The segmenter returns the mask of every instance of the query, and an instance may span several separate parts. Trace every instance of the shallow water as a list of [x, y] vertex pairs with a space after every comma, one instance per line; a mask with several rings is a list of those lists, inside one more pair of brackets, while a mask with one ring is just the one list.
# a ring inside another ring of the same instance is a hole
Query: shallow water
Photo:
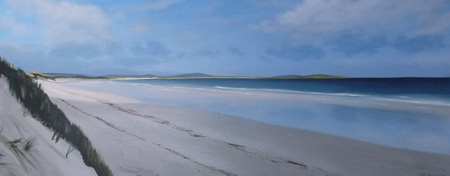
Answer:
[[132, 82], [101, 81], [88, 84], [65, 83], [73, 87], [107, 92], [138, 99], [150, 103], [209, 111], [232, 115], [261, 122], [282, 126], [301, 129], [342, 136], [388, 146], [406, 149], [444, 154], [450, 154], [450, 114], [442, 109], [450, 106], [445, 99], [437, 102], [434, 97], [422, 99], [418, 96], [414, 97], [403, 98], [392, 94], [386, 95], [342, 94], [295, 93], [274, 91], [260, 90], [252, 88], [244, 89], [232, 89], [214, 86], [203, 86], [187, 85], [173, 83], [164, 85]]

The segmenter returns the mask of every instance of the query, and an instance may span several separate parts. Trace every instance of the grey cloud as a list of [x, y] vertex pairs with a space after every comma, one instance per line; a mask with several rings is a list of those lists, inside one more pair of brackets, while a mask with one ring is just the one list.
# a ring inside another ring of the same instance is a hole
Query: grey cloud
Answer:
[[327, 44], [333, 46], [336, 51], [344, 54], [347, 56], [354, 56], [354, 55], [363, 53], [368, 54], [376, 54], [380, 48], [386, 47], [390, 45], [388, 41], [385, 36], [374, 36], [369, 38], [365, 38], [360, 35], [352, 34], [342, 34], [335, 38], [328, 41]]
[[156, 56], [167, 56], [171, 54], [173, 52], [170, 50], [165, 46], [161, 43], [156, 41], [150, 41], [143, 45], [137, 45], [131, 49], [133, 50], [135, 54], [139, 55]]
[[205, 56], [210, 57], [215, 56], [219, 54], [219, 52], [214, 50], [209, 50], [205, 49], [207, 50], [202, 50], [195, 53], [194, 52], [194, 56]]
[[88, 59], [99, 55], [102, 54], [101, 50], [97, 47], [92, 45], [86, 44], [62, 44], [51, 50], [51, 54], [58, 57], [65, 58], [82, 57]]
[[278, 58], [292, 60], [296, 61], [304, 59], [319, 59], [323, 58], [326, 54], [323, 50], [314, 46], [310, 45], [298, 45], [294, 46], [282, 45], [284, 46], [276, 47], [272, 47], [265, 49], [265, 53], [271, 56], [274, 56]]
[[34, 64], [38, 61], [36, 60], [41, 61], [44, 60], [42, 58], [43, 54], [41, 51], [30, 46], [26, 46], [21, 44], [9, 42], [1, 42], [0, 40], [0, 52], [1, 56], [5, 57], [8, 61], [23, 69], [28, 72], [37, 70], [38, 64]]
[[420, 35], [422, 36], [418, 36], [410, 38], [409, 38], [402, 36], [397, 38], [393, 45], [397, 50], [401, 52], [410, 54], [422, 52], [427, 51], [435, 51], [441, 49], [445, 47], [445, 43], [443, 41], [443, 36], [435, 35]]
[[245, 55], [243, 51], [238, 48], [230, 48], [229, 51], [230, 53], [237, 56], [241, 56]]

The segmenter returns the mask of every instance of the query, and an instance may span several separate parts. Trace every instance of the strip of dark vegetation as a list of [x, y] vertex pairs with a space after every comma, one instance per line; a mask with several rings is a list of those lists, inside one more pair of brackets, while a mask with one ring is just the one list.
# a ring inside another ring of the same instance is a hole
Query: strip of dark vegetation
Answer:
[[22, 103], [24, 107], [30, 111], [31, 115], [49, 129], [53, 130], [57, 139], [63, 139], [75, 148], [79, 150], [86, 165], [94, 168], [96, 172], [99, 176], [111, 176], [113, 175], [109, 167], [106, 165], [92, 145], [90, 141], [77, 125], [71, 123], [62, 111], [55, 104], [51, 102], [47, 94], [42, 90], [40, 85], [33, 81], [23, 70], [14, 68], [14, 66], [9, 63], [2, 57], [0, 60], [0, 73], [6, 77], [9, 84], [11, 93]]

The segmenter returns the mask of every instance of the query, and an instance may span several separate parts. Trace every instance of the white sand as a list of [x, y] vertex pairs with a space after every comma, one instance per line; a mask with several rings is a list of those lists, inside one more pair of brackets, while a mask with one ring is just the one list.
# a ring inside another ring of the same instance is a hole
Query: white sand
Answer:
[[[116, 175], [271, 175], [392, 175], [420, 175], [425, 174], [450, 176], [450, 156], [409, 151], [391, 148], [341, 137], [270, 125], [210, 112], [148, 104], [134, 99], [96, 92], [78, 89], [61, 85], [58, 81], [41, 81], [44, 89], [58, 106], [63, 110], [71, 121], [79, 125]], [[71, 79], [62, 81], [74, 81], [78, 84], [89, 84], [89, 81]]]
[[[57, 143], [51, 140], [53, 133], [39, 122], [32, 118], [17, 101], [15, 97], [11, 96], [7, 83], [4, 77], [0, 77], [0, 130], [0, 154], [3, 154], [0, 158], [0, 176], [24, 176], [28, 175], [33, 176], [82, 176], [96, 175], [94, 169], [84, 165], [82, 158], [79, 152], [75, 150], [69, 154], [67, 160], [65, 156], [69, 146], [65, 141], [61, 140]], [[17, 139], [22, 139], [22, 143], [18, 145], [24, 155], [18, 153], [10, 146], [9, 142]], [[29, 152], [22, 149], [28, 139], [34, 139], [34, 142]]]

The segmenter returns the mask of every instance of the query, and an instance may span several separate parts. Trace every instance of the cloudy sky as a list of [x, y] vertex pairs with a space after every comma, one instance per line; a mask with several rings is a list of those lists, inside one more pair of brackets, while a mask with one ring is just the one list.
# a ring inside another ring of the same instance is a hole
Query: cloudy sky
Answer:
[[242, 75], [269, 76], [291, 74], [298, 74], [302, 75], [320, 73], [353, 76], [450, 76], [450, 1], [446, 0], [238, 0], [215, 1], [205, 0], [136, 0], [130, 1], [116, 0], [1, 0], [0, 13], [0, 55], [26, 71], [77, 73], [96, 75], [113, 74], [147, 74], [166, 75], [196, 72], [218, 75]]

